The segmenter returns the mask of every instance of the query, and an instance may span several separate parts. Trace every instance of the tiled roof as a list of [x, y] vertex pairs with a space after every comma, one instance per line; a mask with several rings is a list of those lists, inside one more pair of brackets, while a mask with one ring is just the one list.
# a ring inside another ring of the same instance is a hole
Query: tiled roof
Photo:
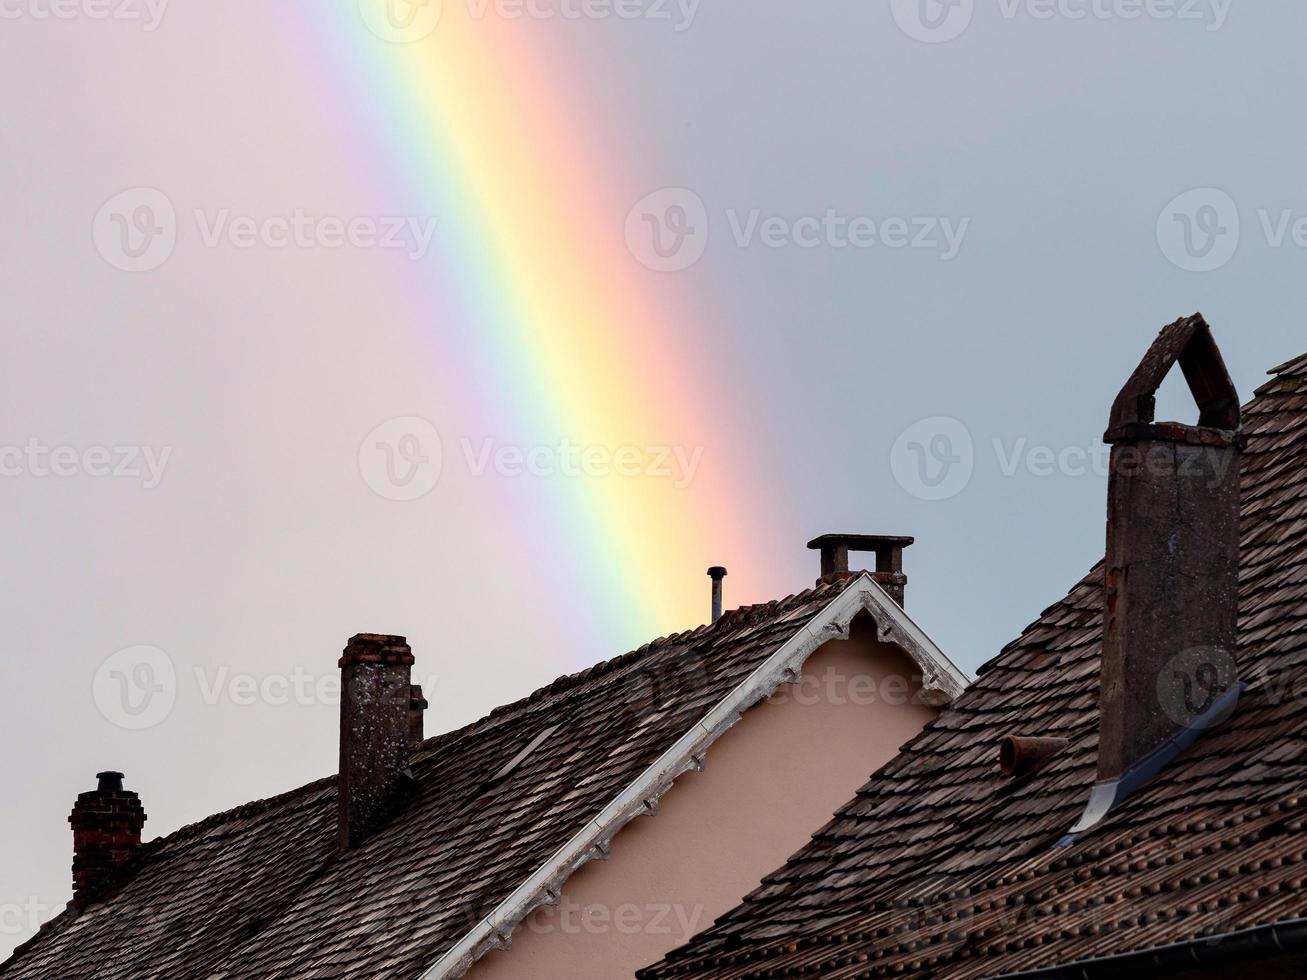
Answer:
[[[3, 980], [290, 977], [337, 978], [418, 977], [478, 924], [714, 708], [779, 651], [820, 641], [809, 624], [853, 602], [893, 603], [861, 577], [826, 585], [777, 602], [730, 611], [718, 623], [661, 640], [553, 684], [464, 728], [426, 741], [412, 760], [418, 796], [394, 822], [362, 847], [336, 858], [336, 780], [322, 780], [280, 797], [232, 810], [147, 845], [137, 867], [120, 892], [78, 914], [66, 911], [0, 969]], [[547, 726], [559, 726], [503, 782], [488, 782]], [[962, 686], [950, 678], [950, 694]]]
[[[1095, 781], [1102, 604], [1101, 564], [983, 669], [976, 683], [878, 772], [814, 839], [738, 907], [641, 978], [906, 977], [980, 978], [1145, 950], [1297, 919], [1307, 914], [1307, 528], [1307, 354], [1277, 368], [1243, 413], [1248, 443], [1242, 466], [1242, 492], [1239, 665], [1247, 689], [1230, 721], [1203, 736], [1159, 777], [1068, 847], [1053, 847], [1079, 816]], [[1016, 781], [1000, 775], [998, 744], [1007, 735], [1066, 737], [1070, 746], [1034, 775]]]

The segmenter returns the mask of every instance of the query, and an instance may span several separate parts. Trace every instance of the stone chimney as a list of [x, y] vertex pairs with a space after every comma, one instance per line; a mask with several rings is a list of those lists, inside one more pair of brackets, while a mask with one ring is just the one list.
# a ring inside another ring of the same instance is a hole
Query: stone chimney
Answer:
[[122, 878], [122, 870], [137, 857], [141, 848], [141, 833], [147, 817], [137, 793], [124, 791], [122, 772], [97, 773], [98, 786], [95, 791], [80, 794], [69, 818], [74, 839], [73, 881], [74, 885], [74, 907], [83, 910]]
[[338, 790], [338, 847], [343, 851], [355, 847], [384, 825], [407, 800], [412, 788], [412, 777], [408, 765], [413, 741], [421, 734], [421, 711], [425, 703], [409, 679], [414, 658], [404, 637], [374, 634], [359, 634], [351, 638], [339, 662], [342, 673], [342, 688]]
[[812, 540], [806, 545], [809, 549], [821, 551], [821, 575], [817, 580], [817, 586], [862, 573], [850, 570], [849, 552], [873, 552], [875, 556], [875, 570], [869, 574], [890, 596], [898, 605], [903, 606], [907, 577], [903, 572], [902, 555], [904, 549], [914, 543], [914, 537], [904, 536], [849, 534], [826, 534]]
[[[1102, 783], [1125, 783], [1115, 801], [1152, 775], [1211, 722], [1214, 707], [1238, 694], [1233, 659], [1236, 643], [1239, 554], [1240, 409], [1238, 396], [1206, 322], [1196, 315], [1165, 327], [1116, 399], [1104, 441], [1112, 446], [1109, 476], [1098, 779]], [[1177, 362], [1200, 411], [1197, 425], [1154, 421], [1156, 391]]]

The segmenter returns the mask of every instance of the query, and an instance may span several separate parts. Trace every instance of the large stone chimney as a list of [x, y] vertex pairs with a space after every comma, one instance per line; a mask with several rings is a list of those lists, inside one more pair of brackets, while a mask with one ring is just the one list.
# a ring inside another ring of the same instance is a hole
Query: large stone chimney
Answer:
[[74, 838], [73, 880], [74, 884], [74, 907], [84, 909], [121, 879], [123, 870], [139, 855], [143, 825], [147, 818], [138, 795], [124, 790], [124, 774], [117, 772], [97, 773], [97, 790], [80, 794], [69, 818]]
[[[1126, 784], [1114, 794], [1117, 802], [1151, 776], [1212, 720], [1213, 707], [1237, 693], [1234, 667], [1239, 557], [1240, 408], [1238, 396], [1206, 322], [1197, 314], [1164, 328], [1116, 399], [1104, 441], [1111, 445], [1105, 578], [1106, 596], [1101, 681], [1098, 775], [1100, 784]], [[1155, 421], [1155, 394], [1168, 373], [1177, 362], [1200, 411], [1197, 425]]]
[[404, 637], [374, 634], [359, 634], [351, 638], [339, 662], [343, 674], [340, 725], [340, 768], [338, 780], [338, 846], [343, 851], [357, 846], [383, 826], [408, 797], [413, 785], [408, 763], [413, 744], [422, 734], [421, 709], [426, 706], [420, 690], [411, 685], [412, 652]]

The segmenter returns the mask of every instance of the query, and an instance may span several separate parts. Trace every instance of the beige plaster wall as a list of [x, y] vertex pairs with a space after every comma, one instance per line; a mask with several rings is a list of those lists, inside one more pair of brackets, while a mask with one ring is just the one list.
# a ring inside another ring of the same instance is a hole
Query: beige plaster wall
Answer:
[[809, 658], [799, 687], [783, 686], [775, 698], [754, 707], [708, 751], [705, 772], [684, 774], [663, 798], [659, 814], [635, 819], [615, 838], [609, 860], [590, 862], [568, 881], [560, 907], [541, 909], [515, 930], [512, 949], [486, 954], [467, 975], [474, 980], [606, 980], [628, 977], [684, 942], [730, 908], [809, 839], [897, 749], [934, 716], [936, 709], [917, 703], [916, 666], [894, 646], [878, 643], [866, 617], [856, 620], [850, 639], [828, 642]]

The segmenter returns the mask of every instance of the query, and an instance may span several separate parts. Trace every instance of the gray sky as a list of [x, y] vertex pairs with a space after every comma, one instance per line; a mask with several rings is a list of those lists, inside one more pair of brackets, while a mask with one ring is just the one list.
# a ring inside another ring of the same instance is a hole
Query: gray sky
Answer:
[[[368, 629], [408, 634], [432, 702], [429, 732], [460, 725], [554, 677], [650, 640], [589, 606], [584, 570], [565, 560], [569, 530], [550, 506], [556, 477], [449, 479], [415, 505], [379, 499], [359, 474], [359, 445], [376, 425], [406, 414], [447, 422], [476, 412], [438, 388], [410, 304], [382, 288], [395, 257], [375, 248], [202, 248], [202, 229], [185, 225], [165, 266], [126, 273], [103, 254], [118, 230], [103, 209], [123, 189], [161, 186], [186, 211], [400, 213], [413, 202], [358, 178], [379, 146], [342, 153], [376, 93], [332, 85], [314, 4], [284, 2], [274, 24], [255, 0], [126, 7], [141, 18], [99, 20], [97, 0], [68, 0], [67, 19], [49, 17], [49, 0], [0, 0], [0, 75], [6, 95], [0, 166], [9, 206], [0, 237], [6, 315], [0, 373], [0, 510], [9, 571], [1, 598], [10, 644], [0, 702], [10, 745], [1, 762], [8, 801], [0, 816], [0, 955], [68, 900], [71, 804], [100, 768], [121, 768], [146, 801], [148, 837], [335, 770], [336, 712], [326, 685], [347, 636]], [[1118, 0], [750, 3], [703, 3], [683, 22], [584, 18], [521, 21], [520, 41], [566, 57], [589, 83], [590, 125], [631, 167], [612, 178], [628, 206], [660, 187], [690, 190], [711, 230], [701, 259], [649, 286], [700, 311], [680, 346], [720, 390], [721, 430], [760, 501], [756, 551], [732, 556], [712, 526], [688, 529], [676, 546], [685, 576], [666, 587], [707, 592], [706, 564], [733, 564], [727, 604], [766, 600], [810, 585], [818, 568], [804, 541], [831, 529], [910, 533], [908, 608], [957, 663], [972, 671], [1074, 583], [1102, 553], [1105, 481], [1094, 450], [1116, 391], [1161, 325], [1199, 309], [1207, 315], [1245, 399], [1269, 367], [1307, 349], [1301, 318], [1307, 257], [1307, 131], [1300, 122], [1307, 12], [1300, 3]], [[102, 695], [115, 671], [160, 682], [176, 675], [165, 716], [118, 714]], [[77, 450], [66, 477], [46, 472], [60, 446]], [[590, 574], [644, 581], [640, 571], [605, 565]], [[619, 237], [626, 208], [606, 216]]]

